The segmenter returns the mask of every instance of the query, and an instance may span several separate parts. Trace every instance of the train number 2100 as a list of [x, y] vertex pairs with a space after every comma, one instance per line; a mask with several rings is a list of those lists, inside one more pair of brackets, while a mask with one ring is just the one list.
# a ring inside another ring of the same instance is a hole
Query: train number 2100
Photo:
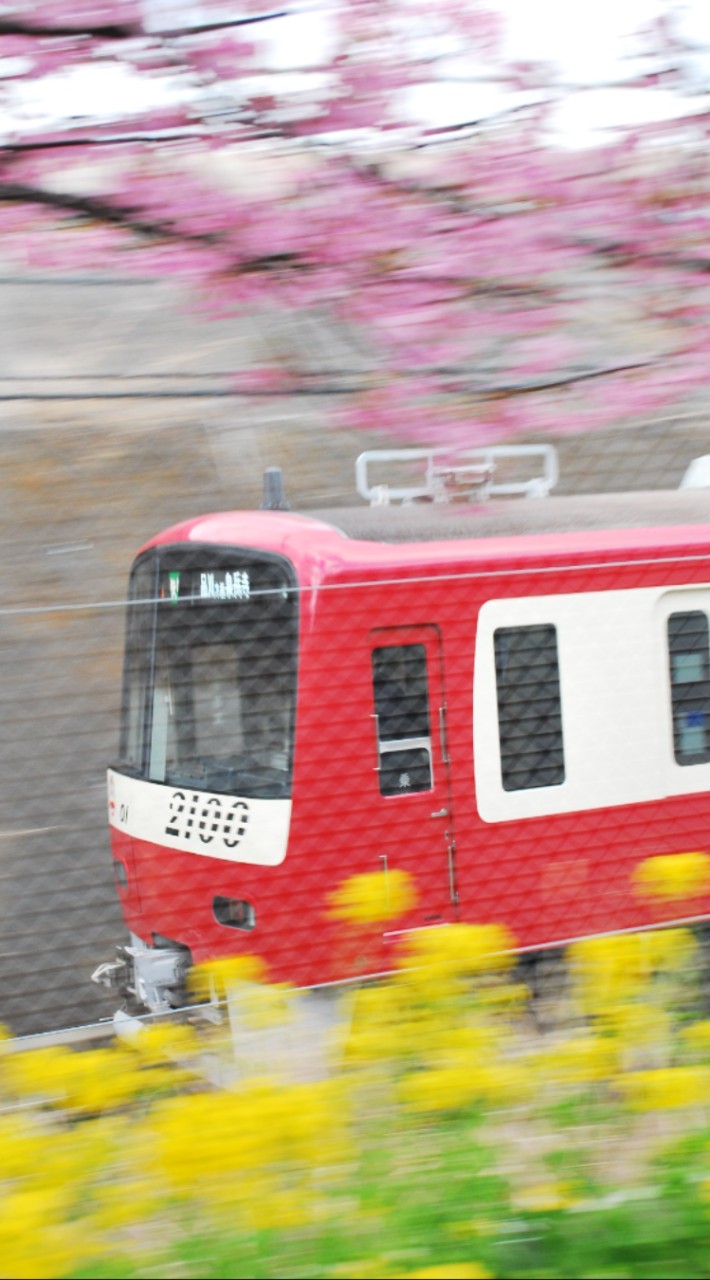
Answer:
[[189, 840], [197, 838], [204, 844], [209, 844], [216, 839], [228, 848], [236, 848], [245, 834], [249, 816], [249, 808], [244, 800], [222, 799], [216, 796], [206, 798], [198, 793], [188, 793], [177, 789], [170, 797], [170, 817], [165, 828], [166, 835]]

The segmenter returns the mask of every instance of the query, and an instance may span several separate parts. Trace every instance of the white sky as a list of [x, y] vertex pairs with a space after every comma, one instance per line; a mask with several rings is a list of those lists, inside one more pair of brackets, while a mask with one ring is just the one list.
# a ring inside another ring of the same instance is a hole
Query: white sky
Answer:
[[[666, 90], [625, 90], [603, 87], [630, 74], [634, 54], [638, 68], [639, 46], [631, 34], [663, 12], [678, 12], [682, 35], [709, 48], [690, 62], [699, 86], [710, 91], [710, 0], [685, 0], [677, 5], [659, 0], [594, 0], [584, 5], [567, 0], [488, 0], [490, 7], [502, 11], [508, 19], [504, 53], [520, 62], [540, 60], [555, 65], [561, 78], [589, 88], [566, 99], [555, 117], [560, 140], [573, 146], [595, 141], [616, 125], [672, 116], [686, 110], [686, 104]], [[106, 115], [126, 105], [127, 94], [139, 91], [127, 84], [125, 75], [88, 67], [78, 74], [56, 78], [54, 85], [23, 83], [19, 89], [19, 112], [25, 119], [47, 115]], [[449, 63], [449, 71], [461, 78], [421, 88], [408, 99], [411, 111], [429, 124], [442, 126], [493, 114], [510, 102], [497, 85], [476, 83], [466, 77], [479, 70], [459, 59]], [[247, 38], [260, 30], [267, 41], [273, 65], [281, 70], [320, 62], [327, 54], [329, 39], [322, 15], [324, 5], [317, 0], [300, 0], [302, 6], [313, 10], [246, 30]], [[161, 9], [199, 14], [199, 4], [192, 0], [146, 0], [157, 16]], [[166, 101], [165, 89], [153, 88], [158, 101]], [[150, 93], [150, 82], [141, 82], [141, 94]]]
[[[675, 13], [678, 33], [694, 44], [707, 46], [707, 52], [686, 57], [686, 65], [699, 89], [710, 90], [710, 0], [594, 0], [584, 5], [570, 0], [488, 0], [489, 6], [505, 15], [504, 57], [517, 62], [542, 61], [554, 65], [561, 79], [588, 89], [566, 98], [555, 116], [559, 141], [572, 145], [583, 145], [599, 140], [613, 127], [682, 115], [688, 105], [666, 90], [627, 90], [610, 88], [609, 83], [627, 78], [634, 66], [652, 70], [654, 65], [650, 59], [641, 62], [642, 46], [635, 33], [665, 13]], [[497, 113], [510, 101], [497, 85], [467, 82], [462, 78], [474, 68], [452, 63], [452, 68], [463, 81], [434, 84], [417, 90], [410, 100], [413, 112], [429, 124], [444, 126]], [[328, 37], [319, 13], [311, 13], [269, 24], [268, 31], [274, 64], [285, 70], [298, 59], [305, 63], [316, 61], [327, 51]]]

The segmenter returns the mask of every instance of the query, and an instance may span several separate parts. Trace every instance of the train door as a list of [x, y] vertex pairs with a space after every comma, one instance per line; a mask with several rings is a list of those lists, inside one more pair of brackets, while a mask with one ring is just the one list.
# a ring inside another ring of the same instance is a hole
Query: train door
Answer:
[[377, 762], [373, 776], [372, 791], [378, 837], [378, 856], [384, 874], [398, 868], [410, 874], [416, 886], [418, 901], [417, 910], [423, 922], [449, 919], [456, 899], [453, 833], [441, 641], [438, 628], [432, 625], [378, 629], [370, 633], [373, 704], [373, 733]]

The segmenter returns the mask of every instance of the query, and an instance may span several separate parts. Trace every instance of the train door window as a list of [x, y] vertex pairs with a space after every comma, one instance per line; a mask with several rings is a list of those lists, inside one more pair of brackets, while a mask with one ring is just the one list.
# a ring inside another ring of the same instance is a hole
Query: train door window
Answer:
[[494, 633], [494, 642], [502, 783], [504, 791], [516, 791], [561, 785], [565, 778], [557, 634], [552, 624], [498, 628]]
[[426, 648], [422, 643], [376, 647], [372, 652], [373, 685], [378, 747], [380, 794], [388, 796], [431, 790], [433, 786], [431, 738]]
[[701, 610], [672, 613], [668, 620], [668, 643], [673, 727], [674, 753], [677, 764], [688, 765], [710, 761], [710, 639], [707, 615]]

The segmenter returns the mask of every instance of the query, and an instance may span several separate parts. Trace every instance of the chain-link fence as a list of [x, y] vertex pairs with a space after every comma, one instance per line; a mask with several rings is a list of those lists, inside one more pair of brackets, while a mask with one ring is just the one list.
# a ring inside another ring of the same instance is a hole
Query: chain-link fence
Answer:
[[[50, 284], [18, 318], [17, 351], [36, 351], [22, 372], [28, 381], [0, 406], [0, 441], [4, 495], [0, 516], [5, 554], [0, 565], [1, 613], [0, 960], [1, 1018], [20, 1034], [110, 1016], [117, 997], [91, 984], [90, 974], [127, 937], [114, 881], [106, 809], [106, 769], [118, 761], [125, 613], [129, 566], [142, 543], [157, 531], [201, 512], [259, 506], [264, 466], [282, 465], [293, 509], [357, 506], [353, 465], [359, 450], [379, 442], [327, 431], [323, 401], [303, 396], [298, 403], [219, 395], [200, 397], [200, 410], [171, 392], [184, 392], [184, 381], [166, 379], [189, 348], [196, 379], [213, 343], [237, 363], [244, 330], [200, 328], [207, 353], [197, 359], [192, 338], [155, 337], [165, 298], [152, 310], [134, 284], [116, 304], [116, 287], [103, 287], [111, 312], [101, 339], [101, 309], [82, 311], [87, 285], [66, 284], [63, 296]], [[498, 693], [504, 792], [523, 794], [560, 785], [559, 686], [548, 622], [527, 617], [520, 623], [503, 620], [495, 627], [489, 680]], [[380, 780], [373, 795], [384, 804], [406, 776], [413, 794], [426, 795], [429, 814], [449, 807], [430, 800], [440, 704], [421, 704], [422, 668], [430, 635], [370, 636], [394, 622], [385, 609], [367, 618], [371, 712], [380, 728], [370, 762]], [[708, 449], [703, 405], [697, 400], [670, 417], [585, 438], [559, 439], [561, 494], [676, 489], [691, 460]], [[212, 727], [211, 750], [202, 743], [202, 760], [216, 757], [214, 704], [220, 689], [220, 669], [201, 662], [206, 620], [189, 632], [189, 653], [153, 650], [164, 665], [164, 700], [169, 697], [170, 663], [178, 704], [192, 670], [204, 719], [170, 745], [168, 717], [161, 746], [143, 761], [149, 782], [225, 795], [239, 792], [235, 777], [200, 777], [183, 762], [168, 768], [169, 754], [198, 745], [208, 720]], [[38, 306], [46, 323], [49, 297], [56, 312], [44, 343], [75, 315], [88, 344], [72, 343], [74, 366], [67, 370], [67, 350], [57, 353], [50, 374], [81, 371], [92, 398], [67, 399], [78, 388], [41, 390], [38, 350], [30, 340]], [[357, 680], [345, 625], [330, 676], [336, 704], [320, 706], [316, 718], [339, 716], [347, 732]], [[153, 347], [140, 371], [146, 378], [128, 401], [102, 401], [99, 371], [112, 339], [111, 376], [135, 371], [139, 335], [150, 330]], [[523, 689], [523, 716], [502, 672], [522, 671], [531, 637], [545, 673], [545, 705]], [[516, 744], [526, 718], [551, 746], [549, 757], [527, 764], [522, 787]], [[589, 888], [566, 875], [559, 857], [545, 882], [547, 896], [561, 904]], [[687, 690], [705, 676], [695, 628], [692, 645], [677, 670]], [[686, 804], [681, 796], [659, 826], [700, 810], [702, 791], [696, 787]], [[700, 699], [680, 749], [692, 752], [706, 708]], [[340, 834], [363, 823], [344, 798], [339, 810]], [[329, 833], [319, 823], [316, 795], [307, 802], [325, 855]], [[7, 312], [14, 310], [22, 283], [0, 288]], [[266, 661], [255, 631], [248, 661], [254, 670]], [[416, 609], [401, 625], [444, 625]], [[244, 895], [223, 895], [226, 930], [235, 926], [229, 914]], [[241, 705], [243, 753], [248, 753], [250, 709]], [[523, 877], [511, 876], [504, 893], [530, 893]], [[288, 757], [291, 723], [271, 753]], [[238, 619], [223, 645], [244, 646]], [[405, 688], [393, 710], [390, 696], [397, 679]], [[247, 573], [245, 564], [223, 564], [224, 573]], [[155, 700], [161, 677], [156, 665], [149, 697]], [[450, 597], [442, 615], [456, 614], [459, 605]], [[330, 871], [326, 857], [312, 883]], [[450, 890], [444, 845], [444, 891]], [[279, 800], [267, 790], [254, 800]], [[120, 347], [121, 326], [131, 342]], [[216, 568], [195, 564], [198, 575]]]

